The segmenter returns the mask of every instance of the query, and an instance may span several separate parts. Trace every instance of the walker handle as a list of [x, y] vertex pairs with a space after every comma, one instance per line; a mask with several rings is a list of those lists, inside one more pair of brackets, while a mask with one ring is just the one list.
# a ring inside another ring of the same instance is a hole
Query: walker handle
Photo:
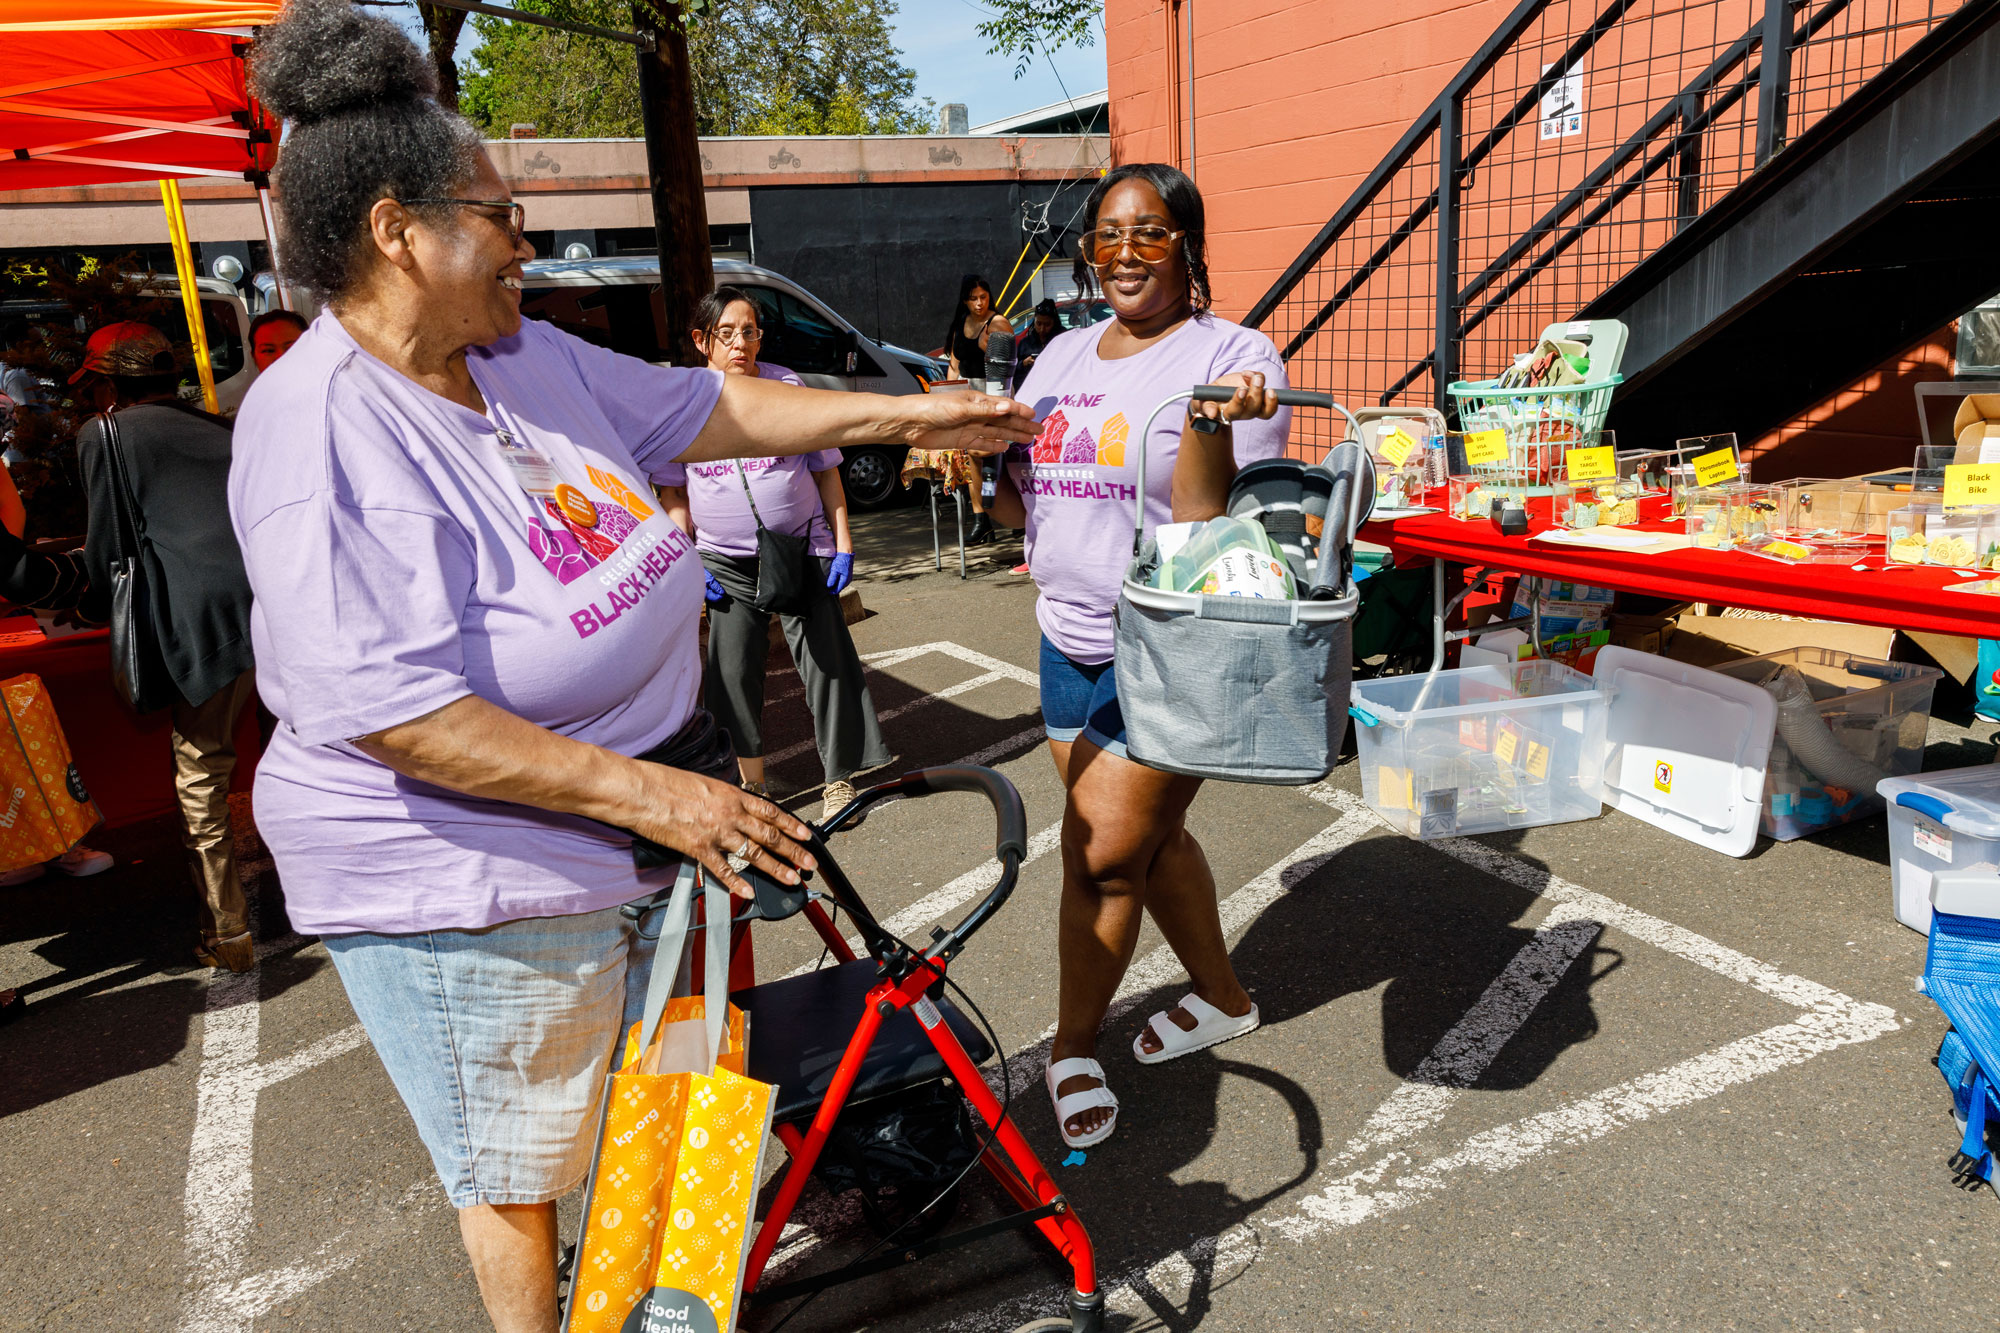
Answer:
[[[1283, 406], [1335, 409], [1338, 405], [1331, 394], [1286, 388], [1275, 391], [1276, 401]], [[1194, 388], [1192, 395], [1194, 401], [1213, 402], [1227, 402], [1239, 391], [1238, 386], [1222, 385], [1201, 385]]]

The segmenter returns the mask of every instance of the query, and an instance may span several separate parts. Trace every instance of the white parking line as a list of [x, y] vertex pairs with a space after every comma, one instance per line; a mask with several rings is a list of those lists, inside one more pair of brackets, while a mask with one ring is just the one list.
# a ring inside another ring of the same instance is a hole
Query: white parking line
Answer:
[[[1279, 1206], [1168, 1255], [1102, 1280], [1110, 1308], [1142, 1318], [1182, 1299], [1198, 1279], [1212, 1289], [1257, 1262], [1278, 1236], [1299, 1242], [1402, 1209], [1445, 1188], [1467, 1170], [1498, 1174], [1565, 1147], [1578, 1146], [1846, 1045], [1870, 1041], [1901, 1027], [1895, 1011], [1787, 973], [1702, 936], [1564, 880], [1544, 869], [1465, 838], [1428, 844], [1439, 851], [1554, 902], [1536, 935], [1476, 1004], [1319, 1175], [1344, 1171], [1299, 1201]], [[1461, 1089], [1476, 1079], [1561, 976], [1536, 970], [1575, 961], [1600, 927], [1609, 927], [1802, 1010], [1798, 1018], [1533, 1116], [1473, 1134], [1455, 1149], [1419, 1163], [1413, 1149], [1390, 1151], [1359, 1171], [1346, 1169], [1368, 1153], [1389, 1149], [1437, 1123]], [[1058, 1308], [1046, 1292], [1013, 1300], [941, 1327], [940, 1333], [1004, 1328]], [[1307, 793], [1352, 817], [1375, 818], [1357, 797], [1321, 785]], [[1421, 1077], [1448, 1080], [1443, 1087], [1418, 1083]]]

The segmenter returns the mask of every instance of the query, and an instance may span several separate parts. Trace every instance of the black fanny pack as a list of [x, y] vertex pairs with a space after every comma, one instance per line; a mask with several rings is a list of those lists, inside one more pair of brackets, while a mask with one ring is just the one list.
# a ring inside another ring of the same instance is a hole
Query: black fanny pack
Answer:
[[740, 459], [734, 461], [757, 531], [758, 571], [754, 608], [762, 612], [798, 615], [809, 613], [815, 598], [826, 593], [823, 579], [816, 579], [817, 563], [811, 555], [809, 533], [793, 535], [774, 531], [764, 526]]
[[[731, 739], [709, 711], [698, 707], [684, 727], [660, 744], [635, 757], [640, 760], [696, 773], [725, 782], [735, 782], [736, 756]], [[634, 834], [632, 847], [635, 865], [640, 871], [676, 864], [683, 859], [680, 853]]]

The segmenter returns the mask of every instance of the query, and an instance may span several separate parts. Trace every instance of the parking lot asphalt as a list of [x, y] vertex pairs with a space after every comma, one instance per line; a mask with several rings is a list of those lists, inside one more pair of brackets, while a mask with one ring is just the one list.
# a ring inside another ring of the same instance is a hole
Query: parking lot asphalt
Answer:
[[[854, 628], [890, 742], [904, 768], [981, 756], [1020, 787], [1033, 839], [1018, 891], [952, 970], [1011, 1054], [1012, 1113], [1093, 1236], [1114, 1330], [1535, 1329], [1920, 1329], [1990, 1326], [2000, 1292], [1995, 1199], [1952, 1187], [1949, 1097], [1930, 1060], [1946, 1023], [1913, 987], [1924, 939], [1890, 917], [1887, 835], [1880, 819], [1730, 860], [1623, 816], [1438, 844], [1407, 841], [1367, 812], [1352, 762], [1312, 789], [1207, 785], [1189, 816], [1213, 866], [1237, 965], [1265, 1018], [1252, 1036], [1162, 1066], [1138, 1066], [1128, 1048], [1147, 1015], [1177, 1000], [1186, 982], [1149, 924], [1099, 1053], [1124, 1106], [1117, 1136], [1067, 1167], [1040, 1078], [1055, 1002], [1060, 788], [1038, 737], [1033, 591], [1013, 542], [973, 551], [968, 580], [933, 570], [928, 514], [909, 507], [861, 519], [859, 564], [869, 616]], [[270, 939], [256, 973], [219, 979], [178, 956], [192, 913], [172, 830], [152, 825], [95, 838], [122, 860], [107, 876], [0, 889], [0, 983], [26, 986], [32, 1011], [0, 1034], [0, 1330], [476, 1330], [486, 1328], [450, 1208], [322, 949], [297, 937]], [[833, 1290], [796, 1315], [789, 1330], [1006, 1331], [1060, 1310], [1063, 1267], [1040, 1242], [1010, 1234]], [[833, 848], [872, 908], [908, 937], [955, 920], [986, 887], [992, 823], [972, 796], [886, 805]], [[769, 1279], [788, 1280], [867, 1251], [874, 1239], [851, 1203], [811, 1187]], [[796, 921], [758, 927], [759, 974], [767, 979], [816, 962], [820, 944]], [[774, 756], [811, 735], [794, 676], [776, 670], [766, 721]], [[1993, 726], [1933, 722], [1930, 767], [1990, 761]], [[806, 745], [771, 766], [778, 794], [817, 810], [818, 761]], [[975, 1175], [963, 1191], [960, 1226], [998, 1215], [998, 1191]], [[244, 810], [241, 844], [254, 889], [271, 883]], [[744, 1328], [771, 1331], [782, 1307], [752, 1313]]]

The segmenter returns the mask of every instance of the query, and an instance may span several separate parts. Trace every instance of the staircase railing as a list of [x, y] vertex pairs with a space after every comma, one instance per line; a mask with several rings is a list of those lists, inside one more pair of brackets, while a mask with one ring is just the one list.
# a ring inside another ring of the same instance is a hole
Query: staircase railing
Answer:
[[1955, 14], [1981, 0], [1522, 0], [1245, 317], [1277, 342], [1296, 386], [1329, 391], [1348, 403], [1434, 405], [1447, 412], [1446, 384], [1496, 375], [1549, 324], [1572, 317]]

